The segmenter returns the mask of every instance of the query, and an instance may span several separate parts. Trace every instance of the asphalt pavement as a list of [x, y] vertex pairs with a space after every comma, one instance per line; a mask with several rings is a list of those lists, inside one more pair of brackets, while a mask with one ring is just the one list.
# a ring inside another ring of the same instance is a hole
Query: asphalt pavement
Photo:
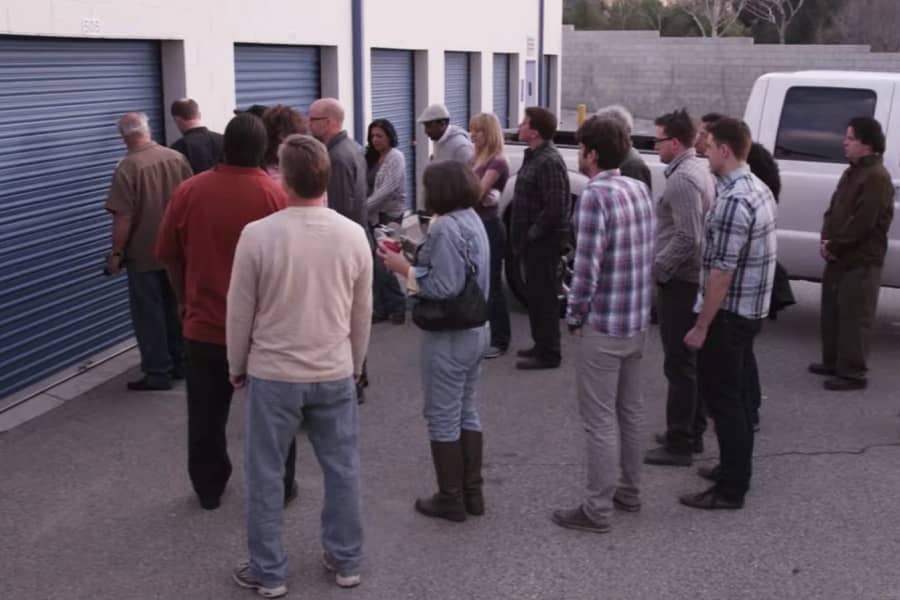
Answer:
[[[679, 506], [677, 495], [706, 487], [693, 468], [645, 467], [642, 512], [614, 515], [611, 533], [601, 535], [564, 530], [549, 521], [552, 510], [577, 504], [584, 485], [584, 436], [575, 407], [572, 345], [564, 333], [564, 365], [556, 371], [516, 372], [513, 353], [485, 363], [479, 394], [486, 441], [486, 515], [457, 524], [429, 519], [412, 511], [413, 498], [433, 492], [434, 483], [421, 407], [418, 356], [419, 333], [413, 325], [376, 325], [369, 355], [371, 386], [360, 416], [366, 553], [362, 585], [354, 590], [339, 589], [319, 565], [318, 518], [322, 494], [321, 476], [306, 439], [299, 445], [300, 498], [284, 513], [291, 599], [773, 599], [900, 600], [900, 434], [900, 291], [883, 291], [872, 351], [870, 388], [861, 392], [824, 392], [821, 378], [806, 373], [806, 365], [818, 358], [818, 285], [796, 283], [799, 304], [766, 325], [756, 345], [763, 388], [762, 429], [757, 438], [753, 486], [742, 511], [709, 513]], [[127, 393], [123, 387], [134, 371], [109, 380], [37, 418], [0, 435], [0, 598], [45, 600], [187, 598], [226, 600], [256, 597], [230, 583], [230, 568], [245, 556], [242, 398], [235, 401], [229, 431], [234, 473], [219, 511], [202, 511], [193, 496], [186, 473], [186, 412], [183, 386], [163, 393]], [[648, 447], [653, 432], [662, 429], [665, 386], [657, 328], [649, 336], [644, 365]], [[514, 349], [529, 345], [527, 319], [518, 307], [513, 314]], [[716, 460], [715, 439], [707, 434], [703, 465]]]

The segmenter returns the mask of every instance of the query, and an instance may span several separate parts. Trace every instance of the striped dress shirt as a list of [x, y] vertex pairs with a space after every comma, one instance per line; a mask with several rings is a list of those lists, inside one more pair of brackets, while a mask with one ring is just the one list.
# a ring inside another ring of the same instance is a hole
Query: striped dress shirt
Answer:
[[716, 194], [714, 179], [705, 160], [699, 159], [691, 148], [671, 162], [665, 170], [666, 186], [657, 208], [657, 250], [654, 267], [654, 275], [657, 282], [665, 283], [673, 279], [693, 283], [699, 283], [701, 255], [705, 216], [714, 203]]

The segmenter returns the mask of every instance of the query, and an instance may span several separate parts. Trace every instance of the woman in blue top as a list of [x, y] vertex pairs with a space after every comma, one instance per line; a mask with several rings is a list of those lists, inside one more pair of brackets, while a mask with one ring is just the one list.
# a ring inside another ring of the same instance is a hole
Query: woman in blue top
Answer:
[[[489, 326], [485, 324], [471, 329], [447, 331], [422, 331], [421, 369], [424, 392], [424, 413], [431, 441], [431, 449], [439, 491], [430, 498], [416, 500], [415, 507], [420, 513], [453, 521], [464, 521], [467, 514], [480, 515], [484, 513], [481, 470], [483, 441], [475, 394], [482, 359], [489, 341]], [[414, 264], [410, 264], [401, 254], [381, 245], [378, 252], [388, 269], [407, 277], [408, 286], [417, 298], [446, 299], [458, 296], [465, 286], [467, 270], [474, 266], [476, 282], [487, 300], [489, 293], [490, 253], [488, 239], [481, 219], [473, 209], [482, 196], [478, 179], [468, 165], [455, 161], [442, 161], [427, 166], [423, 178], [427, 209], [435, 214], [425, 239], [416, 251]]]

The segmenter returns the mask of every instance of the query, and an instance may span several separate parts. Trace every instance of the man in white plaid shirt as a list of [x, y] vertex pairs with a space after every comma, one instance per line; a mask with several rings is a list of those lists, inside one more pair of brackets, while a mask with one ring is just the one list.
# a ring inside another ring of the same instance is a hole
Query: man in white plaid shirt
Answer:
[[716, 205], [707, 215], [702, 258], [700, 289], [695, 310], [698, 314], [696, 324], [685, 337], [685, 344], [699, 351], [698, 368], [701, 395], [714, 422], [720, 451], [720, 465], [711, 469], [701, 469], [700, 474], [716, 483], [704, 492], [682, 496], [679, 501], [690, 507], [704, 509], [740, 509], [750, 485], [754, 436], [751, 414], [752, 407], [743, 393], [748, 374], [743, 367], [746, 353], [752, 351], [752, 343], [768, 313], [775, 269], [776, 251], [775, 201], [770, 189], [751, 173], [746, 161], [751, 144], [751, 135], [746, 123], [737, 119], [725, 118], [707, 127], [712, 141], [707, 154], [712, 172], [718, 177]]
[[579, 408], [587, 435], [588, 482], [585, 498], [577, 508], [553, 512], [553, 521], [563, 527], [600, 533], [609, 531], [609, 521], [614, 507], [628, 511], [640, 510], [639, 485], [643, 412], [641, 392], [640, 369], [646, 331], [649, 324], [655, 237], [655, 213], [648, 187], [638, 180], [622, 176], [618, 168], [631, 149], [630, 139], [622, 125], [608, 118], [592, 117], [578, 131], [580, 169], [592, 179], [579, 200], [576, 223], [576, 255], [572, 285], [569, 293], [567, 321], [570, 332], [577, 336], [577, 391]]

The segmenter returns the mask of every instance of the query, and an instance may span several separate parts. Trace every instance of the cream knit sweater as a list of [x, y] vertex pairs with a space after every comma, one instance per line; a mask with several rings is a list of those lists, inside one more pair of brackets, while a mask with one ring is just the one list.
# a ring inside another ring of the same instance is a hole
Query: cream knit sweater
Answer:
[[226, 331], [230, 374], [284, 382], [305, 383], [332, 381], [360, 374], [370, 335], [372, 304], [372, 253], [363, 229], [355, 223], [326, 207], [290, 207], [245, 226], [237, 246], [228, 294]]

